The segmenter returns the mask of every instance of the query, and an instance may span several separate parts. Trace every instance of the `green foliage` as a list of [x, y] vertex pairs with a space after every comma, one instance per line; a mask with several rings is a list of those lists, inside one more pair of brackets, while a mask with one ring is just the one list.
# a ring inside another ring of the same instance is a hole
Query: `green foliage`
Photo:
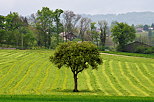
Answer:
[[81, 43], [82, 39], [78, 38], [76, 38], [72, 40], [76, 42], [80, 41]]
[[96, 25], [95, 27], [96, 23], [97, 22], [92, 22], [91, 25], [91, 30], [96, 30]]
[[100, 46], [98, 47], [99, 51], [105, 51], [106, 46], [105, 48], [105, 46]]
[[38, 31], [38, 40], [37, 38], [38, 42], [38, 46], [45, 46], [46, 48], [50, 48], [51, 44], [51, 40], [53, 29], [54, 12], [47, 7], [43, 7], [42, 10], [38, 10], [37, 13], [37, 18], [36, 18], [37, 20], [36, 27]]
[[26, 17], [21, 16], [16, 12], [11, 13], [6, 16], [5, 17], [0, 15], [0, 44], [9, 45], [13, 46], [11, 47], [22, 48], [20, 49], [27, 48], [34, 48], [37, 44], [41, 49], [41, 47], [50, 48], [55, 48], [55, 44], [51, 44], [53, 41], [51, 41], [53, 36], [57, 38], [54, 42], [56, 42], [56, 44], [56, 45], [61, 42], [61, 40], [59, 36], [60, 33], [63, 32], [63, 26], [60, 21], [60, 16], [63, 12], [64, 11], [60, 9], [56, 9], [55, 11], [50, 10], [48, 7], [43, 7], [42, 10], [38, 10], [36, 16], [33, 14], [34, 15], [30, 17], [32, 18], [27, 19]]
[[1, 43], [15, 46], [18, 46], [18, 42], [19, 42], [20, 35], [19, 30], [18, 32], [20, 25], [21, 27], [21, 21], [19, 16], [18, 13], [14, 12], [9, 14], [5, 17], [5, 19], [4, 23], [5, 21], [4, 26], [5, 29], [2, 30], [5, 30], [5, 33], [2, 33], [5, 35], [1, 38], [3, 38], [3, 42]]
[[5, 19], [6, 19], [6, 21], [5, 26], [7, 30], [11, 30], [12, 31], [19, 28], [22, 24], [21, 20], [18, 13], [17, 12], [13, 12], [13, 13], [8, 14]]
[[136, 32], [134, 27], [127, 25], [129, 24], [123, 23], [119, 23], [117, 22], [115, 26], [111, 29], [113, 40], [116, 44], [118, 44], [117, 50], [118, 50], [122, 51], [124, 46], [128, 43], [133, 41], [135, 38], [135, 32]]
[[61, 9], [56, 9], [54, 12], [54, 20], [56, 24], [55, 27], [56, 36], [57, 40], [56, 38], [57, 42], [56, 40], [57, 44], [58, 45], [60, 41], [59, 40], [59, 35], [62, 31], [63, 33], [63, 26], [60, 21], [60, 17], [63, 12], [63, 10]]
[[63, 66], [66, 66], [70, 68], [74, 76], [74, 90], [72, 91], [77, 92], [78, 92], [77, 85], [77, 79], [78, 79], [77, 77], [78, 73], [82, 72], [83, 70], [88, 68], [90, 66], [93, 68], [91, 69], [96, 69], [98, 68], [98, 64], [100, 64], [102, 63], [102, 59], [100, 58], [99, 53], [96, 46], [93, 44], [89, 42], [80, 42], [82, 43], [74, 42], [69, 42], [61, 44], [56, 48], [56, 49], [55, 53], [53, 54], [55, 55], [50, 57], [50, 61], [57, 65], [57, 66], [59, 69]]
[[64, 11], [60, 9], [56, 9], [55, 11], [50, 10], [48, 7], [43, 7], [42, 10], [38, 10], [37, 15], [37, 20], [36, 27], [38, 31], [38, 35], [37, 38], [38, 42], [38, 46], [45, 46], [46, 48], [50, 48], [52, 47], [51, 42], [52, 39], [51, 39], [53, 35], [56, 35], [57, 40], [56, 41], [57, 45], [60, 42], [59, 39], [60, 41], [59, 36], [60, 32], [64, 31], [63, 30], [63, 27], [61, 23], [60, 22], [60, 16], [63, 12]]
[[26, 17], [19, 16], [19, 14], [15, 12], [9, 14], [5, 17], [2, 17], [1, 15], [0, 20], [0, 43], [6, 45], [7, 45], [18, 48], [29, 48], [33, 46], [35, 41], [34, 35], [29, 28], [28, 22]]
[[57, 48], [53, 57], [52, 55], [50, 58], [51, 62], [52, 62], [58, 66], [58, 68], [60, 68], [65, 65], [66, 65], [66, 66], [71, 68], [72, 72], [74, 72], [78, 73], [82, 71], [83, 69], [88, 68], [88, 64], [89, 65], [94, 69], [96, 69], [99, 63], [100, 65], [102, 62], [101, 58], [99, 57], [99, 53], [96, 46], [89, 42], [84, 42], [80, 43], [76, 42], [69, 42], [61, 44], [57, 47]]
[[154, 53], [154, 47], [146, 47], [141, 46], [137, 47], [135, 52], [137, 53], [150, 54]]
[[4, 28], [5, 26], [4, 21], [5, 23], [5, 17], [0, 15], [0, 43], [3, 43], [5, 39], [5, 32]]
[[93, 43], [95, 43], [98, 47], [99, 37], [100, 37], [99, 32], [97, 32], [96, 22], [92, 22], [91, 25], [90, 29], [91, 27], [91, 32], [90, 32], [91, 34], [91, 38]]

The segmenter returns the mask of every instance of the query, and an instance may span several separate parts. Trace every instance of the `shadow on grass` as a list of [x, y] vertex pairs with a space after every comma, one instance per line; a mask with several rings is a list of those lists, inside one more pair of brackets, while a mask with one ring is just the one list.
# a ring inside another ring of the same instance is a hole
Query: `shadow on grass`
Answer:
[[77, 93], [90, 93], [103, 92], [100, 90], [94, 90], [92, 91], [87, 89], [83, 90], [79, 90], [79, 92], [73, 92], [73, 89], [64, 89], [66, 90], [58, 89], [54, 89], [51, 91], [56, 92], [64, 92], [68, 93], [66, 92]]

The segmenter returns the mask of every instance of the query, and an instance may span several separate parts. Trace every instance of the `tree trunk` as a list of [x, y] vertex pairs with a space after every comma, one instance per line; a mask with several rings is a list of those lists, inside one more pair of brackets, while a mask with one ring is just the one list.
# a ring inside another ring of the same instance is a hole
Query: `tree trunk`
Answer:
[[48, 46], [47, 46], [49, 50], [51, 47], [51, 35], [49, 31], [48, 36], [48, 40], [47, 43], [48, 41]]
[[74, 88], [73, 92], [78, 92], [77, 85], [77, 81], [78, 77], [77, 79], [77, 74], [74, 73]]
[[22, 35], [21, 44], [23, 50], [23, 34], [22, 32]]
[[82, 43], [84, 40], [84, 34], [81, 34]]
[[56, 25], [57, 27], [57, 32], [56, 30], [57, 36], [57, 46], [59, 43], [59, 23], [58, 21]]

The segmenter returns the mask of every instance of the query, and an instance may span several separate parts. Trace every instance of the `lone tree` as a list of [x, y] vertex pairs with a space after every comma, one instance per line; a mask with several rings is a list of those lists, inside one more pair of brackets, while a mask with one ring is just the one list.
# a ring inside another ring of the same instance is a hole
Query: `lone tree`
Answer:
[[135, 38], [136, 37], [135, 34], [136, 32], [134, 27], [132, 26], [127, 25], [129, 24], [123, 23], [119, 23], [117, 22], [115, 26], [111, 29], [113, 40], [117, 45], [118, 43], [117, 50], [119, 51], [123, 51], [123, 49], [127, 43], [128, 44], [130, 42], [132, 42]]
[[73, 74], [74, 78], [74, 90], [72, 91], [77, 92], [78, 92], [77, 84], [78, 85], [77, 79], [78, 79], [77, 77], [78, 73], [82, 72], [82, 71], [90, 66], [93, 68], [91, 69], [97, 69], [98, 64], [101, 64], [102, 62], [102, 58], [101, 60], [100, 55], [98, 51], [96, 46], [93, 44], [89, 42], [80, 42], [82, 43], [74, 42], [67, 42], [62, 44], [61, 44], [57, 47], [55, 53], [53, 54], [55, 55], [50, 57], [50, 61], [56, 65], [59, 69], [63, 67], [61, 66], [65, 66], [64, 65], [70, 68]]

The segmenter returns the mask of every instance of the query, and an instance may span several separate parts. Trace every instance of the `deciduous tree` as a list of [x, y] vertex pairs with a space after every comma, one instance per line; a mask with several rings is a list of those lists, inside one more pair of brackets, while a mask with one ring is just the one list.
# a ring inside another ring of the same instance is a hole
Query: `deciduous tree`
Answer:
[[5, 28], [5, 17], [0, 15], [0, 43], [5, 43], [5, 31], [6, 33]]
[[54, 12], [47, 7], [43, 7], [42, 10], [38, 10], [37, 15], [37, 21], [36, 26], [39, 31], [39, 35], [37, 36], [39, 36], [38, 43], [39, 46], [45, 46], [46, 48], [50, 48], [51, 44], [51, 39], [53, 28], [54, 14]]
[[90, 25], [91, 32], [91, 36], [92, 42], [96, 43], [97, 47], [98, 46], [99, 38], [99, 32], [97, 31], [96, 22], [92, 22]]
[[78, 88], [77, 87], [78, 83], [77, 79], [78, 81], [78, 74], [90, 66], [93, 68], [91, 69], [97, 69], [98, 64], [101, 64], [102, 62], [102, 58], [101, 60], [100, 55], [98, 51], [96, 46], [93, 44], [89, 42], [84, 42], [80, 43], [76, 42], [68, 42], [64, 43], [58, 46], [54, 54], [55, 55], [50, 57], [50, 61], [57, 65], [57, 66], [59, 69], [63, 67], [61, 66], [66, 66], [70, 68], [73, 74], [74, 78], [74, 90], [72, 91], [77, 92], [78, 92]]
[[[77, 25], [79, 21], [81, 18], [81, 16], [77, 14], [76, 14], [72, 11], [65, 11], [63, 15], [63, 22], [64, 30], [65, 34], [70, 33], [71, 33], [75, 34], [77, 30]], [[67, 37], [66, 40], [67, 42]]]
[[130, 42], [132, 42], [135, 38], [135, 32], [136, 32], [134, 27], [127, 25], [129, 24], [123, 23], [119, 23], [117, 22], [115, 26], [111, 29], [113, 40], [116, 44], [118, 44], [117, 50], [122, 51], [125, 45], [129, 43]]
[[59, 43], [59, 35], [63, 30], [63, 26], [61, 22], [60, 21], [60, 17], [63, 12], [63, 10], [61, 9], [56, 9], [54, 12], [54, 20], [56, 24], [55, 28], [56, 32], [55, 30], [56, 34], [57, 42], [57, 46]]
[[85, 33], [90, 29], [90, 25], [91, 21], [89, 18], [81, 18], [79, 26], [80, 31], [79, 35], [80, 33], [80, 38], [82, 39], [82, 43], [85, 39], [84, 36], [85, 38]]
[[98, 21], [98, 25], [100, 30], [100, 38], [102, 50], [106, 50], [104, 48], [105, 46], [106, 38], [108, 31], [107, 33], [108, 29], [108, 25], [107, 21], [103, 20], [102, 21]]

